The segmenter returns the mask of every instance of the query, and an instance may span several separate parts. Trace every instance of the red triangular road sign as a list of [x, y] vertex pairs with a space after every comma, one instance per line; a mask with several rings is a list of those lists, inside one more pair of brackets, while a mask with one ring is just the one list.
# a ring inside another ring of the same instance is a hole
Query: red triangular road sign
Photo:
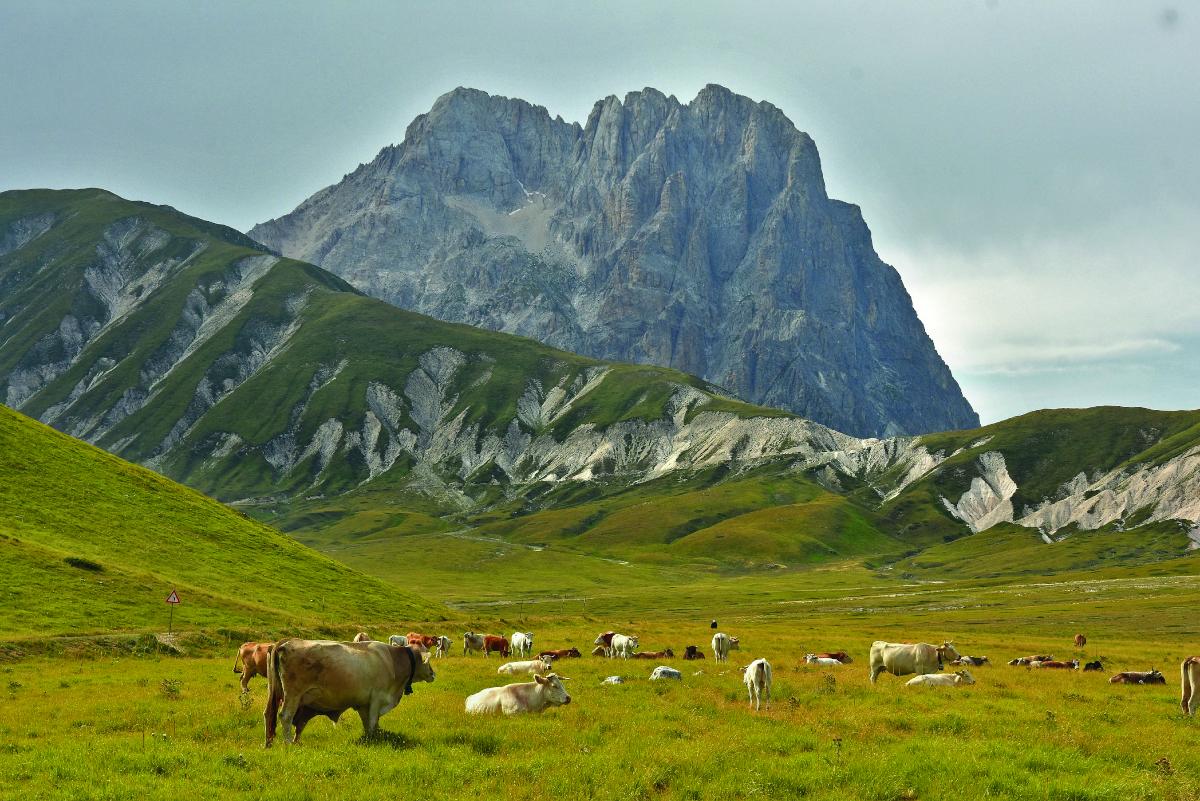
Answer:
[[167, 597], [165, 602], [169, 604], [179, 604], [180, 600], [176, 590], [172, 589], [171, 594]]

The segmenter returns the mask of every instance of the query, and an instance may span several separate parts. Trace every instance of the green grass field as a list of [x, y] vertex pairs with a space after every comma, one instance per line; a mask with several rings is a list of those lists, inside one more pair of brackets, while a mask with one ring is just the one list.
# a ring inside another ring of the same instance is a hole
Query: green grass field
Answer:
[[[377, 743], [362, 743], [360, 722], [352, 712], [335, 728], [322, 719], [310, 725], [300, 746], [263, 750], [261, 714], [266, 685], [255, 678], [250, 699], [243, 704], [231, 666], [233, 640], [193, 657], [30, 659], [0, 666], [0, 786], [22, 798], [251, 797], [265, 799], [340, 797], [350, 783], [357, 798], [390, 798], [403, 791], [433, 798], [849, 798], [1193, 799], [1200, 793], [1200, 753], [1194, 745], [1199, 723], [1179, 715], [1175, 665], [1195, 644], [1194, 607], [1200, 596], [1200, 579], [1179, 577], [967, 588], [932, 585], [886, 594], [820, 592], [790, 600], [706, 595], [706, 608], [745, 643], [728, 664], [674, 662], [685, 673], [682, 683], [647, 682], [653, 662], [582, 659], [562, 663], [574, 703], [537, 717], [475, 719], [464, 715], [463, 698], [481, 687], [504, 683], [494, 673], [498, 660], [456, 656], [436, 661], [437, 676], [383, 719], [384, 737]], [[707, 617], [657, 609], [619, 616], [479, 617], [427, 629], [459, 635], [464, 625], [496, 632], [532, 628], [537, 646], [584, 645], [608, 625], [640, 635], [646, 649], [708, 643]], [[873, 638], [956, 640], [965, 652], [988, 655], [998, 665], [974, 669], [978, 684], [959, 690], [916, 690], [887, 675], [874, 687], [867, 680], [867, 647]], [[1163, 668], [1172, 682], [1165, 687], [1113, 686], [1097, 674], [1040, 672], [1001, 664], [1011, 656], [1045, 650], [1070, 659], [1075, 630], [1089, 633], [1088, 658], [1103, 658], [1111, 669]], [[762, 655], [775, 667], [774, 702], [770, 711], [751, 712], [736, 667]], [[801, 665], [805, 650], [849, 649], [856, 662], [836, 669]], [[611, 673], [629, 677], [623, 686], [600, 686]]]

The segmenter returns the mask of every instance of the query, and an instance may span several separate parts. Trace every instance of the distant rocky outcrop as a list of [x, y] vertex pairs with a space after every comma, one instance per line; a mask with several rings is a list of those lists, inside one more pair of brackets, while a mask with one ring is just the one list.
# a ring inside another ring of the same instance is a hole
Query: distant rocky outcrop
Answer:
[[583, 127], [554, 118], [541, 106], [463, 88], [449, 93], [409, 126], [405, 139], [279, 219], [256, 226], [249, 235], [285, 255], [320, 264], [371, 295], [435, 317], [529, 337], [593, 357], [669, 366], [701, 376], [752, 402], [783, 408], [851, 434], [880, 436], [975, 427], [979, 421], [919, 321], [898, 273], [878, 258], [858, 207], [827, 197], [816, 146], [778, 109], [711, 84], [687, 105], [652, 89], [599, 101]]

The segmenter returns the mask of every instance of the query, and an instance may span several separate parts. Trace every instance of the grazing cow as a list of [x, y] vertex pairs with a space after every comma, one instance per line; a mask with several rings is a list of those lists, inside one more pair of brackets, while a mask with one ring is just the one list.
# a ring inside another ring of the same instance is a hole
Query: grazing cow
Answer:
[[369, 634], [365, 632], [358, 632], [354, 637], [352, 641], [357, 643], [362, 642], [367, 642], [371, 641]]
[[426, 635], [414, 632], [409, 632], [406, 636], [408, 644], [413, 645], [419, 644], [425, 646], [427, 649], [436, 647], [438, 641], [437, 637], [430, 635]]
[[[237, 651], [233, 668], [234, 674], [241, 674], [241, 685], [243, 693], [248, 692], [250, 679], [256, 676], [262, 676], [266, 679], [267, 673], [269, 656], [272, 643], [245, 642]], [[239, 668], [239, 662], [243, 666]]]
[[1098, 660], [1094, 660], [1096, 661], [1089, 662], [1084, 665], [1082, 669], [1086, 672], [1089, 671], [1098, 671], [1102, 672], [1104, 669], [1102, 663]]
[[731, 650], [739, 650], [739, 638], [730, 636], [722, 632], [719, 632], [713, 636], [711, 644], [714, 652], [714, 657], [716, 661], [728, 661], [728, 655]]
[[705, 655], [698, 645], [687, 645], [683, 659], [688, 661], [705, 659]]
[[1194, 715], [1198, 705], [1197, 688], [1200, 683], [1200, 656], [1194, 656], [1186, 659], [1181, 663], [1181, 709], [1185, 715]]
[[1029, 656], [1021, 657], [1008, 661], [1008, 665], [1013, 666], [1027, 666], [1034, 662], [1051, 661], [1054, 659], [1052, 655], [1033, 655]]
[[639, 652], [632, 654], [633, 658], [638, 659], [658, 660], [665, 659], [673, 659], [675, 656], [672, 650], [669, 648], [663, 651], [649, 652]]
[[553, 671], [550, 661], [540, 658], [532, 660], [508, 662], [502, 665], [498, 668], [497, 673], [501, 675], [546, 675]]
[[546, 650], [539, 653], [539, 658], [549, 660], [553, 660], [569, 658], [581, 658], [581, 652], [575, 647], [564, 649]]
[[485, 635], [484, 640], [484, 654], [486, 658], [493, 652], [497, 652], [503, 657], [508, 658], [510, 654], [510, 645], [508, 640], [502, 636], [494, 635]]
[[627, 659], [634, 654], [639, 645], [638, 637], [619, 634], [615, 634], [611, 641], [609, 655], [614, 658], [618, 656]]
[[361, 717], [365, 735], [372, 738], [376, 733], [380, 716], [394, 708], [404, 696], [412, 692], [412, 684], [419, 681], [432, 682], [435, 678], [434, 670], [410, 648], [371, 641], [356, 643], [286, 639], [274, 645], [268, 665], [269, 694], [264, 714], [266, 747], [270, 747], [275, 737], [277, 724], [281, 726], [284, 742], [298, 742], [307, 721], [321, 714], [335, 722], [348, 709], [355, 709]]
[[452, 640], [448, 637], [443, 635], [437, 637], [437, 643], [434, 655], [438, 657], [443, 657], [448, 656], [449, 651], [452, 646]]
[[885, 671], [897, 676], [913, 674], [929, 674], [941, 671], [944, 662], [959, 658], [960, 654], [954, 648], [952, 642], [948, 641], [939, 646], [926, 643], [900, 644], [877, 641], [872, 644], [870, 655], [870, 681], [875, 683], [879, 674]]
[[830, 657], [819, 656], [815, 654], [806, 654], [805, 661], [808, 664], [815, 664], [825, 666], [839, 666], [843, 664], [840, 660]]
[[1129, 671], [1118, 673], [1110, 678], [1110, 683], [1136, 684], [1140, 685], [1151, 684], [1166, 684], [1165, 676], [1154, 668], [1147, 672]]
[[1031, 662], [1029, 666], [1033, 668], [1044, 669], [1078, 669], [1079, 665], [1079, 660], [1061, 661], [1047, 660], [1049, 661], [1037, 661]]
[[952, 665], [959, 666], [974, 666], [978, 667], [987, 664], [991, 664], [987, 656], [968, 656], [964, 655], [951, 662]]
[[564, 678], [552, 673], [546, 676], [537, 675], [534, 682], [513, 684], [500, 687], [487, 688], [468, 697], [465, 703], [465, 712], [476, 715], [500, 713], [506, 715], [525, 713], [542, 713], [547, 707], [569, 704], [571, 700], [562, 683]]
[[1074, 639], [1074, 643], [1075, 647], [1080, 649], [1086, 646], [1087, 640], [1086, 636], [1081, 633], [1075, 635]]
[[761, 703], [764, 697], [769, 711], [771, 700], [772, 674], [771, 666], [765, 658], [759, 658], [750, 663], [744, 670], [743, 679], [748, 689], [750, 703], [758, 712], [761, 708]]
[[466, 632], [463, 636], [463, 655], [465, 656], [472, 652], [476, 652], [483, 651], [485, 644], [485, 636], [481, 634], [477, 634], [472, 632]]
[[825, 652], [813, 654], [819, 658], [827, 658], [834, 659], [843, 664], [850, 664], [853, 660], [846, 652], [842, 651], [837, 652]]
[[975, 684], [975, 680], [967, 670], [962, 670], [951, 674], [939, 673], [919, 675], [907, 681], [905, 686], [958, 686]]
[[664, 679], [682, 680], [682, 673], [676, 669], [666, 666], [658, 666], [652, 672], [649, 678], [653, 681]]
[[528, 656], [532, 653], [533, 641], [533, 634], [530, 632], [514, 632], [510, 640], [512, 650], [515, 655], [522, 656]]
[[605, 655], [611, 655], [611, 644], [612, 640], [616, 633], [612, 631], [606, 631], [598, 636], [595, 640], [593, 644], [603, 647]]

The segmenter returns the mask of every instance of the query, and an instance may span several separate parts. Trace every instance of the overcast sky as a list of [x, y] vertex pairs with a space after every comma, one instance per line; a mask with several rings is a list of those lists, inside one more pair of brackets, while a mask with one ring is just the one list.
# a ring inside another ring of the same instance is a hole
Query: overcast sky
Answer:
[[283, 213], [402, 137], [407, 123], [458, 84], [529, 100], [582, 122], [596, 99], [652, 85], [687, 102], [710, 81], [778, 106], [818, 142], [830, 195], [861, 205], [881, 256], [899, 269], [931, 336], [985, 422], [1044, 407], [1114, 404], [1200, 408], [1200, 2], [898, 1], [806, 3], [501, 2], [271, 3], [8, 3], [0, 1], [0, 188], [97, 186], [241, 228]]

